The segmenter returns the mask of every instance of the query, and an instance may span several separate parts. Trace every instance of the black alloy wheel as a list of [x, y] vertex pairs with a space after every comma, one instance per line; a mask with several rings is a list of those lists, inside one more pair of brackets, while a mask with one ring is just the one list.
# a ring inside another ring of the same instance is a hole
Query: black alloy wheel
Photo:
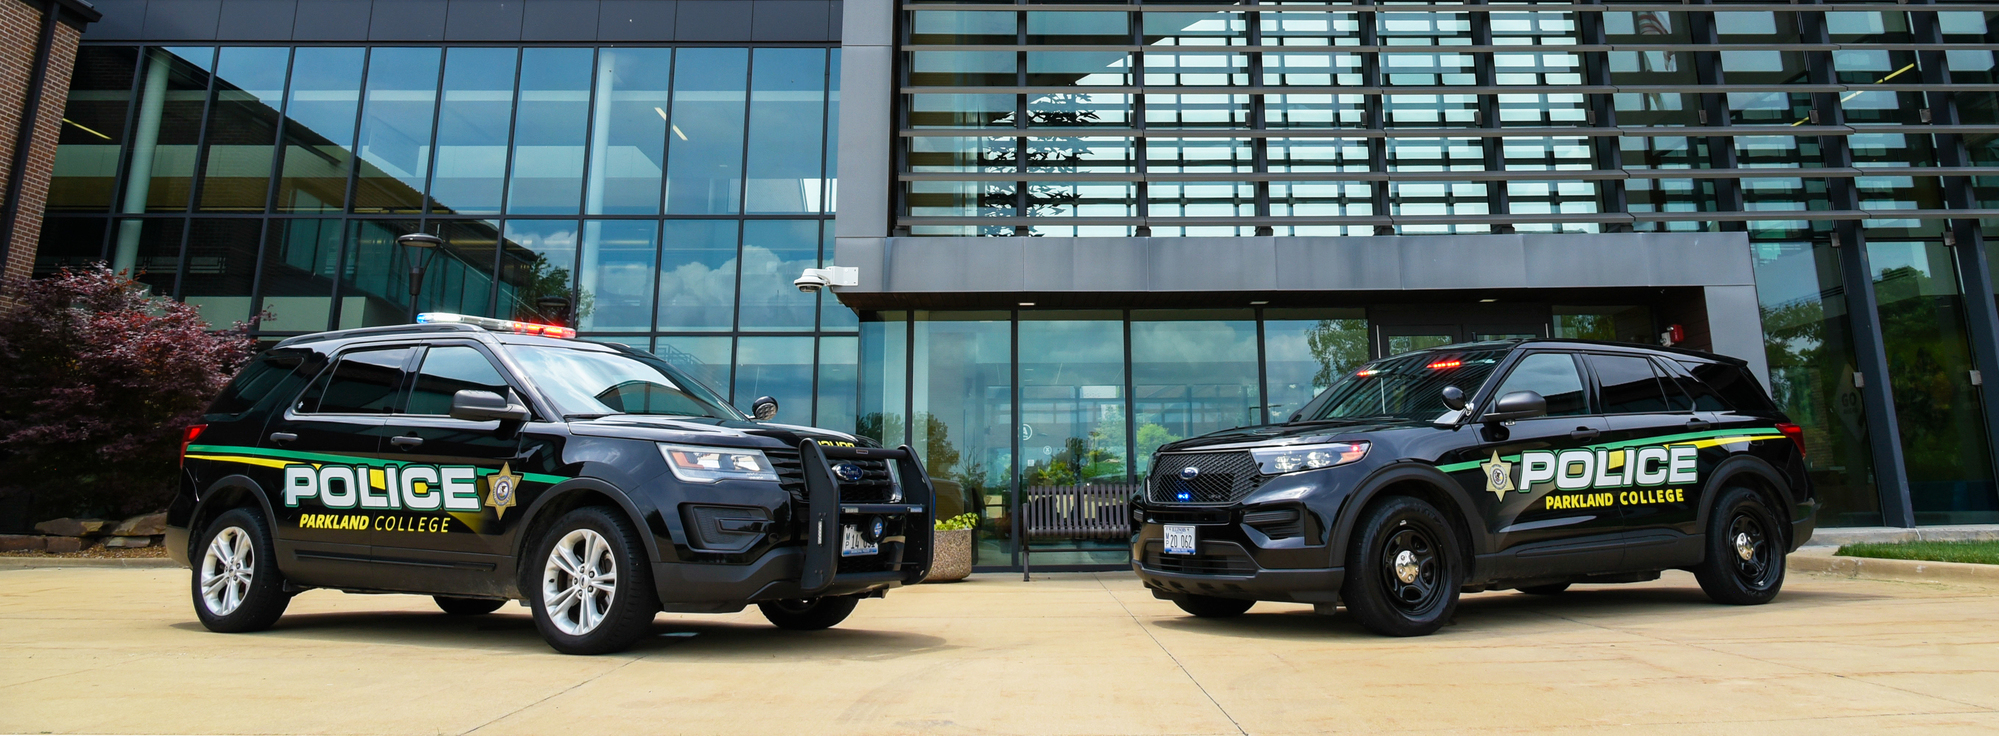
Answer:
[[1348, 610], [1367, 628], [1383, 635], [1415, 636], [1433, 633], [1451, 618], [1458, 601], [1464, 574], [1456, 538], [1448, 521], [1429, 503], [1412, 497], [1398, 496], [1379, 501], [1362, 516], [1349, 555], [1343, 594]]
[[464, 598], [444, 596], [433, 596], [434, 601], [443, 613], [455, 616], [467, 616], [487, 614], [497, 610], [504, 605], [507, 601], [503, 599], [490, 599]]
[[1555, 595], [1565, 592], [1571, 586], [1569, 582], [1527, 586], [1518, 588], [1519, 592], [1532, 595], [1548, 596]]
[[784, 629], [803, 631], [822, 630], [838, 624], [850, 615], [857, 605], [859, 598], [855, 596], [836, 596], [763, 602], [758, 604], [760, 611], [770, 623]]
[[1724, 489], [1710, 515], [1706, 560], [1693, 570], [1701, 587], [1716, 602], [1738, 605], [1754, 605], [1770, 602], [1780, 591], [1786, 572], [1786, 548], [1777, 519], [1760, 494], [1751, 489], [1737, 486]]

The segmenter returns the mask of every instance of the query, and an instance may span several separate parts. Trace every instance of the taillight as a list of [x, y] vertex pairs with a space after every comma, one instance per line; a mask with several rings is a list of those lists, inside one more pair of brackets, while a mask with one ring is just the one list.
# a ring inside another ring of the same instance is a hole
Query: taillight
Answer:
[[1806, 448], [1803, 433], [1803, 428], [1799, 425], [1787, 423], [1779, 423], [1775, 425], [1779, 432], [1791, 440], [1797, 448], [1801, 456], [1806, 455]]
[[203, 432], [206, 428], [206, 424], [194, 424], [185, 428], [180, 450], [181, 460], [183, 464], [189, 447]]

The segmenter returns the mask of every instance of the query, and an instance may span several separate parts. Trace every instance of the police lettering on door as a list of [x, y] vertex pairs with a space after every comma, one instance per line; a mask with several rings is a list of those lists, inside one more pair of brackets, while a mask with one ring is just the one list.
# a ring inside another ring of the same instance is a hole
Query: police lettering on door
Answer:
[[[1689, 444], [1610, 449], [1534, 450], [1522, 452], [1514, 463], [1501, 460], [1498, 455], [1482, 465], [1488, 491], [1503, 499], [1506, 492], [1532, 493], [1537, 486], [1549, 491], [1606, 491], [1619, 488], [1648, 489], [1613, 493], [1548, 494], [1544, 500], [1548, 509], [1586, 508], [1615, 505], [1636, 505], [1685, 501], [1682, 486], [1698, 483], [1698, 448]], [[1519, 466], [1519, 484], [1513, 483], [1513, 467]]]

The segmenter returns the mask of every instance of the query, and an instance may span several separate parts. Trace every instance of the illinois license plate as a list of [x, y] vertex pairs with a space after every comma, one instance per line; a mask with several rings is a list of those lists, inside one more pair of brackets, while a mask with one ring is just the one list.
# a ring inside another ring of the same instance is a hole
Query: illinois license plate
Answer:
[[1166, 554], [1188, 555], [1196, 554], [1196, 545], [1195, 526], [1189, 525], [1166, 525], [1164, 529], [1164, 543]]
[[843, 526], [841, 556], [846, 557], [872, 555], [878, 553], [878, 546], [867, 541], [856, 526]]

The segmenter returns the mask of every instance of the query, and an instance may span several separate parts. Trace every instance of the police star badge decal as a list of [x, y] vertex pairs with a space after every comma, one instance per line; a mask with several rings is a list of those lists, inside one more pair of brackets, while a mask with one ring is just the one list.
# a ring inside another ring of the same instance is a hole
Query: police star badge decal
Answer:
[[1486, 479], [1487, 489], [1502, 498], [1507, 491], [1515, 490], [1511, 477], [1512, 464], [1501, 460], [1498, 454], [1494, 450], [1490, 460], [1481, 464], [1482, 471]]
[[499, 472], [485, 478], [488, 490], [485, 506], [496, 509], [496, 518], [503, 518], [506, 510], [516, 505], [516, 491], [521, 477], [511, 473], [510, 464], [504, 464]]

